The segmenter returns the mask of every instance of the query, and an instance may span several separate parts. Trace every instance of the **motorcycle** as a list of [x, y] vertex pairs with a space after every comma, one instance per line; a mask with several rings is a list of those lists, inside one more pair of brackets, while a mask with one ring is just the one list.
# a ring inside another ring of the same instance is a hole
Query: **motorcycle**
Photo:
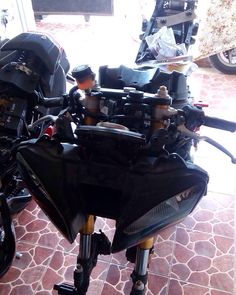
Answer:
[[[144, 19], [142, 23], [142, 33], [140, 37], [141, 42], [135, 61], [138, 64], [150, 61], [156, 60], [157, 53], [154, 48], [148, 46], [146, 38], [158, 32], [165, 26], [172, 29], [176, 45], [177, 44], [184, 44], [187, 53], [190, 46], [194, 44], [197, 37], [199, 24], [197, 20], [196, 10], [198, 2], [197, 0], [193, 1], [186, 1], [158, 0], [155, 4], [153, 12], [150, 18], [150, 20]], [[219, 71], [225, 74], [236, 74], [236, 48], [232, 48], [232, 49], [209, 56], [210, 63]], [[176, 56], [181, 57], [182, 53], [178, 51], [177, 52]]]
[[[169, 95], [165, 86], [160, 86], [156, 94], [152, 94], [130, 88], [120, 90], [99, 87], [95, 82], [95, 75], [88, 66], [81, 66], [74, 69], [72, 74], [78, 84], [69, 91], [68, 106], [54, 121], [52, 136], [44, 134], [37, 139], [32, 139], [21, 143], [17, 150], [18, 169], [28, 188], [41, 208], [66, 239], [72, 243], [80, 233], [79, 253], [74, 273], [74, 286], [64, 283], [53, 287], [60, 294], [74, 294], [83, 295], [87, 293], [91, 271], [96, 266], [98, 254], [108, 255], [125, 249], [128, 261], [136, 263], [131, 276], [133, 284], [130, 295], [144, 295], [148, 276], [148, 263], [153, 245], [153, 236], [160, 230], [180, 221], [192, 212], [202, 197], [206, 194], [209, 177], [205, 171], [188, 159], [184, 160], [178, 153], [167, 150], [173, 143], [185, 140], [206, 141], [228, 155], [233, 163], [236, 163], [235, 157], [218, 143], [208, 137], [197, 135], [196, 130], [202, 125], [233, 132], [236, 132], [236, 123], [217, 118], [206, 116], [201, 108], [187, 103], [180, 109], [172, 107], [172, 99]], [[97, 216], [116, 220], [116, 229], [111, 243], [103, 232], [94, 233], [94, 226]]]
[[15, 156], [14, 152], [18, 144], [23, 140], [39, 136], [47, 126], [47, 124], [39, 124], [36, 129], [29, 127], [33, 122], [46, 115], [50, 118], [53, 115], [57, 115], [61, 108], [57, 99], [55, 105], [55, 97], [62, 97], [66, 90], [66, 75], [69, 69], [69, 63], [63, 48], [58, 45], [49, 35], [33, 32], [29, 32], [18, 35], [12, 39], [3, 41], [0, 53], [0, 161], [1, 165], [0, 172], [0, 277], [4, 275], [10, 266], [15, 254], [15, 244], [14, 229], [11, 222], [11, 216], [20, 212], [31, 200], [31, 196], [25, 186], [17, 170]]
[[[153, 12], [149, 21], [144, 19], [142, 23], [142, 28], [143, 34], [140, 36], [141, 42], [135, 61], [138, 64], [152, 60], [156, 60], [157, 53], [154, 48], [149, 47], [146, 38], [160, 31], [164, 27], [172, 28], [174, 37], [176, 44], [184, 44], [184, 45], [188, 51], [189, 46], [195, 43], [195, 37], [198, 31], [198, 24], [199, 23], [195, 22], [196, 17], [195, 8], [197, 1], [172, 1], [158, 0], [155, 4]], [[182, 55], [180, 53], [176, 55]]]
[[216, 69], [225, 74], [236, 74], [236, 48], [232, 48], [232, 49], [213, 55], [209, 56], [209, 59], [211, 63]]

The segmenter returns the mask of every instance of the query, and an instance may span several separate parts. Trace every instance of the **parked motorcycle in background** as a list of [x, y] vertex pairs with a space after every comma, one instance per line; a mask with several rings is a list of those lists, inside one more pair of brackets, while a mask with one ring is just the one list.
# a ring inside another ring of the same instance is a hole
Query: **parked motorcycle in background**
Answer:
[[[219, 47], [219, 43], [223, 41], [222, 30], [219, 29], [214, 41], [209, 44], [204, 44], [207, 42], [205, 37], [199, 35], [198, 29], [201, 22], [201, 17], [202, 9], [205, 14], [207, 7], [204, 3], [199, 3], [199, 1], [187, 1], [157, 0], [155, 3], [151, 17], [144, 17], [142, 27], [141, 43], [137, 54], [135, 62], [139, 64], [155, 60], [160, 62], [175, 61], [174, 56], [178, 57], [184, 61], [184, 55], [188, 55], [192, 46], [197, 41], [202, 52], [198, 53], [196, 59], [208, 57], [212, 65], [218, 70], [226, 74], [236, 74], [236, 48], [231, 48], [225, 51], [219, 52], [219, 48], [217, 53], [212, 55], [214, 49], [212, 43], [215, 42]], [[220, 7], [208, 16], [203, 16], [207, 19], [202, 26], [205, 26], [199, 31], [201, 32], [211, 25], [216, 27], [221, 25], [219, 16], [217, 20], [212, 20], [211, 17], [217, 18], [217, 13], [223, 12]], [[162, 34], [160, 34], [164, 27], [173, 30], [173, 40], [165, 37], [166, 31]], [[210, 38], [214, 35], [214, 30], [209, 27], [209, 32], [213, 35], [207, 37]], [[152, 44], [150, 39], [159, 34]], [[180, 46], [181, 43], [185, 48], [184, 52]], [[228, 47], [231, 44], [224, 44], [224, 47]], [[163, 56], [159, 56], [157, 55], [164, 52]], [[230, 14], [230, 8], [228, 8], [228, 14]], [[207, 11], [214, 9], [210, 7]], [[222, 17], [222, 22], [224, 22], [224, 17]], [[230, 42], [232, 42], [232, 37], [230, 37]], [[166, 46], [168, 50], [165, 50], [165, 44]], [[223, 13], [227, 12], [227, 8]], [[224, 43], [228, 43], [226, 39]], [[198, 6], [202, 5], [201, 9]], [[216, 5], [215, 2], [212, 6]]]
[[210, 56], [209, 58], [211, 63], [216, 69], [225, 74], [236, 74], [236, 48], [234, 48], [229, 50]]
[[46, 125], [39, 124], [36, 129], [28, 127], [35, 121], [44, 116], [57, 115], [61, 109], [58, 104], [54, 107], [55, 97], [62, 97], [66, 90], [66, 75], [69, 69], [69, 63], [63, 49], [49, 35], [28, 32], [19, 35], [10, 40], [3, 41], [0, 53], [0, 161], [1, 165], [0, 170], [0, 277], [7, 271], [15, 254], [15, 246], [14, 229], [12, 228], [10, 215], [20, 212], [30, 201], [31, 197], [16, 169], [16, 161], [14, 152], [17, 146], [21, 141], [34, 137], [38, 137], [42, 131], [46, 128]]
[[[133, 285], [130, 295], [144, 295], [148, 276], [148, 263], [153, 244], [153, 236], [160, 230], [181, 220], [191, 213], [202, 197], [207, 193], [208, 173], [196, 165], [187, 157], [181, 157], [177, 152], [184, 148], [188, 156], [190, 146], [195, 141], [205, 140], [229, 156], [232, 162], [236, 163], [235, 157], [227, 150], [212, 139], [197, 134], [196, 130], [202, 125], [234, 132], [236, 131], [236, 123], [206, 116], [201, 108], [189, 104], [187, 100], [182, 98], [182, 109], [171, 105], [179, 99], [172, 99], [169, 95], [166, 86], [160, 86], [155, 94], [140, 91], [149, 87], [154, 76], [149, 73], [150, 80], [138, 79], [144, 74], [123, 68], [114, 69], [100, 68], [100, 86], [111, 84], [116, 86], [120, 89], [99, 87], [95, 82], [95, 75], [86, 64], [75, 68], [72, 73], [78, 84], [71, 89], [67, 100], [68, 106], [52, 124], [53, 128], [52, 136], [44, 134], [38, 138], [21, 143], [17, 150], [17, 160], [20, 173], [36, 201], [49, 218], [68, 241], [72, 243], [80, 233], [80, 246], [74, 273], [74, 285], [65, 284], [55, 285], [54, 289], [60, 294], [86, 295], [92, 270], [96, 266], [98, 254], [107, 255], [125, 250], [128, 261], [135, 263], [131, 277]], [[114, 239], [110, 242], [103, 232], [94, 233], [94, 224], [97, 216], [113, 219], [117, 222]], [[129, 87], [136, 85], [139, 90]], [[183, 145], [187, 140], [190, 145]]]

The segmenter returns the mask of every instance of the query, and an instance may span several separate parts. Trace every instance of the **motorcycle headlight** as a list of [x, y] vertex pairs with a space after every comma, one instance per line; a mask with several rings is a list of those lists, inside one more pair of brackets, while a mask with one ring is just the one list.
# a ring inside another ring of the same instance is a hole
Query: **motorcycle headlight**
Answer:
[[193, 200], [190, 196], [190, 193], [193, 193], [194, 188], [192, 188], [182, 192], [171, 198], [161, 203], [152, 209], [135, 221], [129, 225], [124, 229], [124, 233], [129, 235], [138, 233], [140, 231], [146, 230], [151, 226], [149, 225], [164, 224], [167, 220], [174, 219], [177, 215], [180, 216], [184, 212], [188, 212], [192, 207]]
[[[65, 175], [67, 168], [63, 165], [64, 170], [61, 167], [61, 163], [60, 159], [56, 158], [52, 147], [49, 142], [49, 153], [45, 145], [46, 141], [42, 141], [37, 144], [34, 139], [21, 144], [18, 149], [17, 156], [16, 155], [17, 160], [18, 170], [36, 202], [57, 228], [69, 242], [73, 243], [80, 229], [82, 228], [86, 221], [86, 215], [80, 205], [78, 194], [71, 195], [73, 190], [66, 189], [65, 180], [66, 179]], [[70, 150], [71, 152], [74, 146], [70, 146]], [[56, 159], [56, 161], [52, 161], [52, 159]]]
[[[204, 183], [200, 183], [202, 184], [195, 185], [161, 202], [148, 210], [143, 210], [143, 214], [135, 217], [135, 214], [131, 212], [130, 213], [133, 217], [131, 222], [127, 221], [129, 217], [126, 218], [122, 217], [123, 220], [119, 222], [115, 234], [113, 241], [112, 248], [112, 253], [117, 252], [130, 247], [138, 243], [148, 237], [156, 233], [157, 231], [173, 224], [180, 221], [188, 215], [194, 208], [198, 202], [200, 198], [204, 195], [206, 187]], [[143, 202], [149, 202], [149, 200], [143, 200]]]

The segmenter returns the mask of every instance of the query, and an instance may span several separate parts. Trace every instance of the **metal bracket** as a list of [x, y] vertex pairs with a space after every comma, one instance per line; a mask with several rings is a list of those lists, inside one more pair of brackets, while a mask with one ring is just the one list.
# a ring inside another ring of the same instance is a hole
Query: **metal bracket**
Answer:
[[171, 26], [182, 23], [194, 20], [196, 17], [196, 15], [194, 11], [190, 9], [183, 12], [176, 14], [164, 17], [157, 17], [156, 20], [157, 24], [157, 28], [161, 28], [164, 26], [170, 27]]

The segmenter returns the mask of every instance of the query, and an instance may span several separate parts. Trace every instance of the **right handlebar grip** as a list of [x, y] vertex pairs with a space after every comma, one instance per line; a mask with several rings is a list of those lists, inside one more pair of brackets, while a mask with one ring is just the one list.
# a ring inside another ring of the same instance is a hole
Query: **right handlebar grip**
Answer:
[[229, 131], [231, 132], [235, 132], [236, 130], [236, 122], [229, 121], [222, 119], [214, 117], [204, 116], [204, 121], [203, 125], [213, 128]]

